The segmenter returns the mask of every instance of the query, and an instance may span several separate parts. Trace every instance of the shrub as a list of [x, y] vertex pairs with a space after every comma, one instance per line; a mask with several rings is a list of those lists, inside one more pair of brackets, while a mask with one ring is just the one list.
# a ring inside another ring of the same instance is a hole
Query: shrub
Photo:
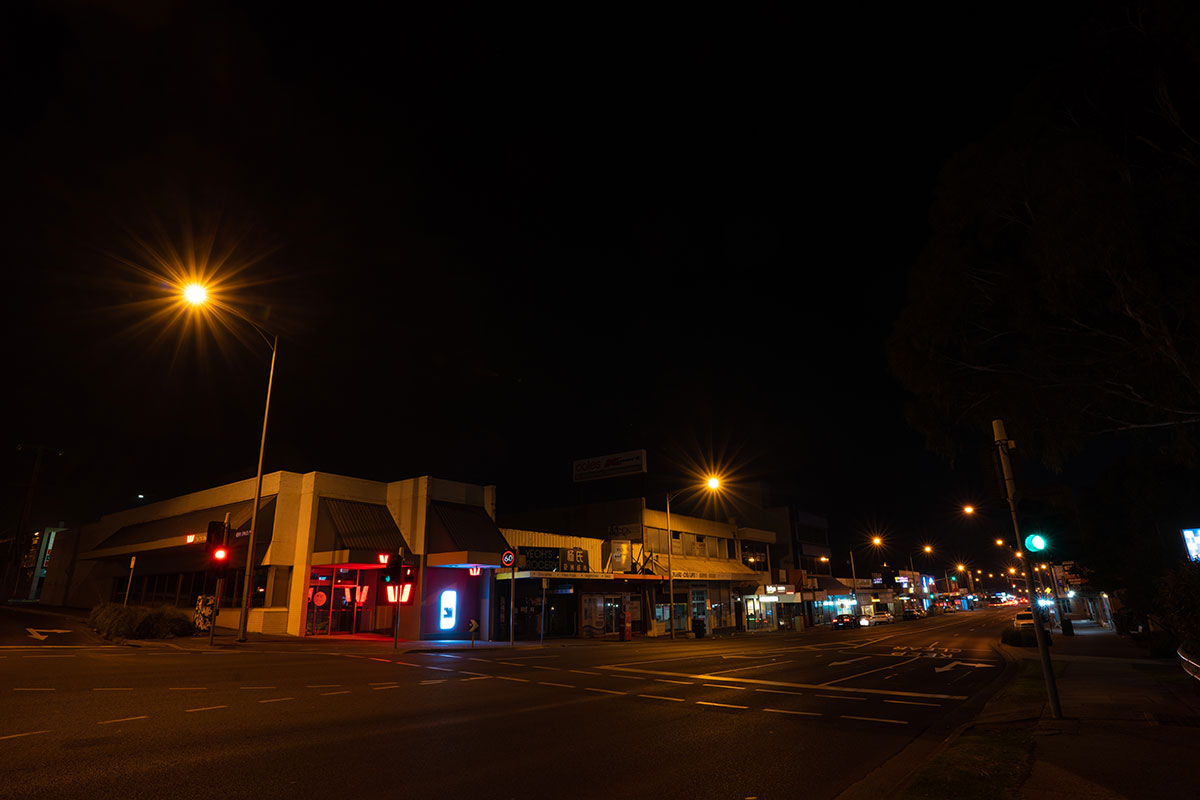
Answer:
[[[1161, 609], [1162, 621], [1186, 653], [1195, 658], [1200, 652], [1200, 562], [1188, 562], [1158, 580], [1158, 604]], [[1152, 655], [1155, 650], [1153, 636], [1150, 642]], [[1160, 637], [1159, 647], [1164, 646], [1165, 639]]]
[[150, 639], [169, 638], [192, 635], [193, 629], [190, 618], [183, 610], [168, 606], [147, 607], [143, 606], [124, 606], [113, 603], [105, 603], [94, 608], [89, 616], [89, 625], [106, 638]]

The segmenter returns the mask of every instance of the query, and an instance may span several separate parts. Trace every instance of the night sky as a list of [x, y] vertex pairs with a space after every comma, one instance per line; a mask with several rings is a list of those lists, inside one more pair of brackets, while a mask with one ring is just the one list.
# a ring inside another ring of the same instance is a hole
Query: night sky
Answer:
[[766, 482], [831, 520], [838, 536], [878, 527], [900, 544], [932, 538], [966, 556], [977, 546], [951, 532], [959, 504], [996, 490], [977, 462], [948, 468], [903, 421], [904, 396], [888, 373], [883, 343], [905, 299], [907, 274], [927, 235], [926, 217], [941, 164], [1004, 120], [1016, 94], [1055, 59], [1067, 57], [1074, 22], [1022, 4], [993, 4], [990, 11], [839, 4], [837, 9], [654, 16], [572, 12], [424, 17], [332, 6], [159, 2], [121, 11], [84, 3], [6, 4], [5, 204], [0, 241], [5, 268], [4, 532], [16, 525], [32, 465], [30, 445], [51, 446], [33, 507], [36, 523], [81, 522], [120, 508], [253, 475], [270, 351], [247, 324], [201, 329], [170, 313], [170, 271], [207, 269], [225, 301], [280, 339], [265, 467], [395, 480], [420, 474], [498, 485], [502, 511], [569, 502], [571, 460], [644, 447], [655, 483], [678, 484], [692, 465], [714, 463], [736, 483]]

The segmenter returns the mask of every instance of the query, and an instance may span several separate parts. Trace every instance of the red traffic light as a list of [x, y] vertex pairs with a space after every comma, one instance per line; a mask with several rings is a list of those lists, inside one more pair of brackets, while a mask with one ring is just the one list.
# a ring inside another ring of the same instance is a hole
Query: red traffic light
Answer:
[[214, 560], [219, 561], [225, 561], [228, 556], [228, 550], [223, 547], [214, 548], [213, 555]]

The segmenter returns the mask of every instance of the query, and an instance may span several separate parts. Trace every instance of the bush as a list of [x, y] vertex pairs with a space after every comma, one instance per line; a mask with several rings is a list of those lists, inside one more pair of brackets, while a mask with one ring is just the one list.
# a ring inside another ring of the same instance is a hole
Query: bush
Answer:
[[106, 638], [147, 639], [173, 638], [179, 636], [190, 636], [193, 632], [190, 616], [180, 609], [168, 606], [124, 606], [113, 603], [104, 603], [94, 608], [89, 616], [89, 625]]
[[[1159, 579], [1157, 599], [1163, 622], [1185, 652], [1194, 658], [1200, 653], [1200, 562], [1188, 562]], [[1150, 644], [1152, 656], [1156, 649], [1152, 634]], [[1165, 646], [1165, 640], [1161, 637], [1157, 647]], [[1154, 634], [1161, 633], [1155, 629]]]
[[[1003, 631], [1001, 635], [1001, 642], [1007, 645], [1021, 647], [1037, 647], [1036, 632], [1031, 628], [1008, 628]], [[1052, 645], [1052, 640], [1049, 631], [1044, 631], [1048, 645]]]

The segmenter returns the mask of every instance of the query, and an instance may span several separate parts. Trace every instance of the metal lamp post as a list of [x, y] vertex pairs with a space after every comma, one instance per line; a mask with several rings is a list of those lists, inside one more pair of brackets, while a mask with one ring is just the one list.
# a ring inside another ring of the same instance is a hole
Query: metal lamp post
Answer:
[[[672, 498], [700, 487], [695, 486], [666, 492], [666, 527], [668, 550], [668, 576], [669, 605], [668, 619], [670, 630], [670, 638], [675, 639], [674, 611], [675, 603], [673, 561], [673, 539], [670, 522], [670, 505]], [[715, 477], [709, 477], [703, 487], [716, 492], [720, 487], [720, 480]]]

